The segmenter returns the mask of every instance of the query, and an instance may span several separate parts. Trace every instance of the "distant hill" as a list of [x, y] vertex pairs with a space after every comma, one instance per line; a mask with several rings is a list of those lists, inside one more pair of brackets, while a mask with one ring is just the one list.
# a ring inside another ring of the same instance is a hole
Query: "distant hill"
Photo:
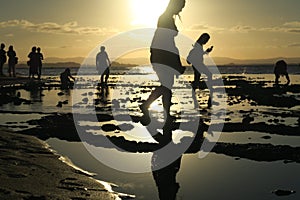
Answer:
[[[46, 68], [77, 68], [81, 67], [81, 65], [80, 63], [72, 62], [57, 62], [55, 63], [43, 63], [43, 67]], [[112, 66], [117, 67], [132, 67], [137, 66], [134, 64], [129, 64], [116, 62], [112, 62]], [[24, 62], [20, 62], [17, 66], [19, 68], [28, 68], [27, 63]], [[90, 67], [95, 65], [88, 65]]]
[[244, 64], [248, 65], [255, 64], [255, 65], [262, 64], [274, 64], [276, 61], [284, 59], [288, 64], [300, 64], [300, 57], [294, 57], [290, 58], [286, 57], [269, 58], [265, 59], [237, 59], [225, 57], [213, 57], [214, 62], [218, 65], [229, 65], [227, 64], [234, 65], [239, 65]]
[[42, 62], [47, 63], [62, 63], [71, 62], [78, 63], [82, 63], [84, 59], [84, 57], [75, 57], [67, 58], [51, 57], [46, 57], [44, 61]]
[[[212, 57], [214, 61], [217, 65], [241, 65], [257, 65], [261, 64], [266, 65], [272, 64], [272, 65], [277, 61], [283, 59], [289, 64], [295, 64], [299, 65], [300, 63], [300, 57], [289, 58], [279, 57], [275, 58], [259, 59], [237, 59], [225, 57]], [[148, 64], [150, 63], [149, 58], [143, 57], [145, 58], [142, 57], [138, 58], [133, 58], [127, 59], [129, 58], [123, 59], [124, 58], [118, 59], [118, 62], [123, 63], [129, 63], [139, 65]]]
[[[238, 59], [226, 57], [212, 57], [214, 61], [217, 65], [246, 65], [273, 64], [277, 61], [283, 59], [289, 64], [294, 64], [299, 65], [300, 63], [300, 57], [279, 57], [275, 58], [257, 59]], [[83, 62], [84, 60], [87, 65], [95, 65], [95, 58], [74, 57], [66, 58], [52, 57], [48, 57], [42, 62], [45, 63], [49, 63], [46, 65], [59, 66], [65, 66], [69, 65], [70, 67], [75, 66], [80, 66]], [[114, 65], [117, 66], [135, 66], [139, 65], [150, 64], [149, 57], [138, 57], [136, 58], [121, 58], [114, 61]], [[20, 63], [26, 63], [25, 61], [21, 61]]]
[[[71, 62], [57, 62], [55, 63], [43, 63], [43, 67], [46, 68], [73, 68], [80, 67], [80, 64], [79, 63]], [[21, 62], [17, 65], [17, 67], [22, 68], [28, 68], [27, 63]]]

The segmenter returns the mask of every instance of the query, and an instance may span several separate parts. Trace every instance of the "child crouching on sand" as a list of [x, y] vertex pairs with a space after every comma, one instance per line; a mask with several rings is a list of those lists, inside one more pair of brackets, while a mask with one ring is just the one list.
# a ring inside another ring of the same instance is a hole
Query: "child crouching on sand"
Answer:
[[71, 80], [75, 81], [75, 78], [71, 75], [70, 68], [66, 68], [65, 71], [60, 74], [61, 88], [64, 89], [68, 89], [72, 88], [74, 84], [70, 79], [73, 79]]
[[281, 60], [277, 61], [274, 68], [275, 80], [275, 85], [278, 85], [279, 84], [279, 80], [280, 76], [285, 76], [287, 81], [286, 85], [288, 85], [290, 83], [290, 79], [287, 71], [287, 64], [284, 60]]

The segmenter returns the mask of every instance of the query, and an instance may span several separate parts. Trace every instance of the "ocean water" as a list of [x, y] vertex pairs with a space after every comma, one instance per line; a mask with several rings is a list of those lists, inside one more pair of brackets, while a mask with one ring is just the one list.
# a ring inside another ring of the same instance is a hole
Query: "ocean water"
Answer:
[[[221, 154], [209, 153], [206, 157], [199, 159], [199, 153], [193, 154], [184, 154], [181, 159], [181, 164], [175, 180], [179, 185], [178, 191], [164, 191], [170, 195], [175, 193], [178, 199], [208, 199], [212, 200], [223, 199], [241, 199], [245, 200], [262, 199], [266, 200], [287, 199], [300, 199], [299, 168], [299, 163], [286, 163], [282, 161], [270, 162], [259, 162], [246, 159], [239, 159]], [[0, 106], [0, 110], [4, 112], [0, 118], [1, 124], [13, 130], [25, 129], [26, 121], [33, 119], [38, 119], [50, 113], [67, 113], [74, 112], [95, 113], [95, 99], [102, 99], [96, 107], [103, 108], [96, 112], [100, 114], [105, 114], [106, 110], [115, 109], [116, 115], [127, 114], [141, 116], [138, 106], [142, 100], [146, 99], [154, 87], [158, 85], [157, 78], [151, 69], [146, 67], [141, 68], [113, 68], [107, 95], [101, 96], [96, 88], [99, 78], [88, 69], [82, 75], [78, 75], [78, 69], [72, 68], [72, 72], [76, 78], [78, 87], [72, 90], [62, 90], [58, 87], [51, 87], [38, 91], [16, 90], [16, 94], [20, 92], [21, 97], [32, 101], [32, 104], [16, 106], [12, 104], [7, 104]], [[83, 169], [98, 174], [95, 178], [116, 184], [115, 191], [135, 195], [137, 199], [154, 200], [159, 198], [158, 191], [165, 189], [157, 186], [150, 170], [153, 153], [130, 153], [100, 146], [96, 147], [86, 142], [71, 142], [60, 140], [56, 138], [52, 138], [46, 141], [55, 151], [71, 160], [74, 164]], [[209, 90], [197, 90], [196, 94], [199, 108], [195, 109], [190, 93], [189, 82], [193, 79], [192, 72], [189, 67], [185, 75], [176, 80], [174, 87], [176, 91], [172, 100], [175, 104], [171, 108], [171, 114], [182, 116], [177, 122], [185, 122], [192, 116], [200, 117], [205, 120], [210, 118], [209, 112], [197, 114], [199, 110], [206, 110]], [[134, 141], [155, 142], [140, 123], [135, 123], [127, 119], [121, 121], [116, 118], [111, 121], [98, 123], [88, 119], [78, 121], [79, 125], [90, 127], [88, 131], [94, 135], [113, 135], [122, 136], [128, 140]], [[246, 144], [250, 143], [259, 144], [288, 145], [294, 147], [300, 147], [300, 136], [293, 136], [273, 135], [266, 132], [239, 132], [221, 133], [218, 141], [227, 143]], [[275, 117], [271, 113], [282, 112], [299, 112], [300, 105], [290, 108], [281, 108], [266, 106], [254, 106], [249, 102], [245, 101], [240, 104], [225, 107], [231, 122], [241, 122], [243, 116], [240, 111], [246, 111], [253, 110], [256, 122], [267, 121]], [[223, 75], [234, 77], [238, 80], [242, 79], [254, 81], [265, 81], [271, 86], [274, 79], [271, 67], [264, 69], [253, 66], [249, 68], [219, 68]], [[161, 100], [157, 100], [150, 108], [152, 116], [160, 122], [164, 115]], [[44, 78], [49, 79], [49, 84], [58, 82], [58, 75], [61, 70], [48, 68], [44, 72]], [[106, 132], [101, 129], [102, 125], [126, 125], [127, 129], [116, 132]], [[189, 131], [178, 129], [173, 136], [173, 140], [178, 142], [184, 137], [192, 136]], [[289, 196], [279, 197], [271, 192], [277, 189], [293, 190], [297, 192]], [[296, 65], [291, 74], [291, 84], [300, 84], [300, 76]], [[290, 126], [297, 126], [297, 118], [285, 118], [283, 124]], [[68, 101], [61, 107], [56, 106], [59, 101]], [[221, 99], [223, 94], [216, 92], [215, 99]], [[119, 169], [127, 169], [125, 168], [136, 169], [135, 173]], [[225, 108], [217, 105], [216, 112], [220, 112]], [[289, 94], [299, 99], [300, 95], [295, 93]], [[261, 136], [271, 136], [267, 141]], [[26, 75], [26, 69], [18, 73]], [[114, 105], [118, 99], [118, 110]], [[262, 112], [271, 114], [262, 116]], [[115, 163], [108, 162], [115, 159]], [[57, 95], [62, 91], [63, 95]], [[163, 127], [157, 127], [158, 131]], [[175, 177], [170, 177], [171, 181]]]
[[[273, 162], [258, 162], [245, 159], [236, 160], [232, 157], [211, 153], [206, 157], [200, 160], [197, 154], [189, 154], [183, 155], [181, 162], [181, 166], [177, 174], [176, 181], [180, 187], [177, 194], [177, 199], [187, 200], [208, 199], [212, 200], [225, 199], [234, 199], [238, 200], [243, 199], [248, 200], [259, 199], [274, 200], [282, 198], [292, 200], [300, 199], [299, 192], [287, 197], [278, 197], [271, 193], [277, 189], [295, 190], [298, 192], [300, 188], [299, 183], [300, 174], [299, 173], [299, 164], [293, 163], [285, 164], [281, 161]], [[155, 183], [152, 173], [128, 173], [115, 170], [103, 164], [90, 154], [82, 144], [78, 143], [71, 143], [55, 139], [51, 139], [47, 141], [52, 147], [60, 153], [68, 157], [77, 165], [87, 170], [98, 174], [96, 178], [117, 184], [118, 188], [113, 189], [117, 191], [136, 195], [136, 199], [141, 199], [152, 200], [159, 199], [158, 194], [158, 188]], [[125, 164], [120, 161], [120, 165]]]
[[[270, 65], [237, 65], [235, 66], [222, 66], [218, 67], [219, 72], [222, 74], [273, 74], [274, 68], [274, 66]], [[136, 74], [143, 75], [146, 73], [143, 69], [142, 70], [143, 66], [129, 67], [116, 67], [112, 66], [110, 69], [112, 74], [121, 75], [123, 75], [134, 68], [137, 70], [134, 72], [130, 72]], [[42, 69], [42, 74], [45, 76], [57, 76], [62, 72], [64, 71], [64, 68], [56, 68], [46, 67]], [[288, 73], [291, 74], [300, 74], [300, 66], [298, 65], [290, 65], [288, 68]], [[81, 69], [83, 73], [82, 74], [90, 75], [94, 74], [95, 67], [88, 67], [82, 66]], [[17, 73], [24, 76], [28, 75], [28, 68], [24, 68], [22, 67], [16, 69]], [[193, 70], [189, 65], [188, 67], [187, 65], [185, 74], [193, 74]], [[77, 74], [79, 68], [74, 67], [70, 67], [72, 75], [73, 74]], [[148, 73], [152, 73], [151, 71]], [[150, 66], [145, 66], [148, 67]]]

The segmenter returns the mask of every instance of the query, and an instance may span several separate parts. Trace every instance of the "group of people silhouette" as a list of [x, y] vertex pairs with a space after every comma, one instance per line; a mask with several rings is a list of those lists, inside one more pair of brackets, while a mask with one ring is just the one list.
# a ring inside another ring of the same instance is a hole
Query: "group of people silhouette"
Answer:
[[27, 61], [27, 65], [29, 66], [29, 79], [31, 76], [33, 79], [36, 74], [37, 76], [37, 78], [40, 79], [42, 74], [42, 61], [44, 58], [43, 54], [41, 52], [41, 48], [39, 47], [33, 46], [30, 53], [28, 55], [29, 61]]
[[[96, 56], [96, 69], [97, 71], [100, 76], [100, 87], [101, 85], [103, 89], [107, 86], [108, 78], [109, 78], [111, 62], [107, 53], [104, 46], [101, 46], [100, 49], [99, 53]], [[64, 89], [69, 89], [73, 87], [75, 79], [71, 74], [71, 72], [70, 68], [66, 68], [60, 75], [61, 88]]]
[[[154, 34], [150, 48], [150, 62], [159, 79], [160, 85], [153, 90], [147, 99], [140, 106], [143, 116], [141, 122], [143, 125], [147, 125], [151, 122], [149, 112], [149, 106], [157, 99], [162, 96], [163, 107], [166, 115], [165, 118], [167, 122], [173, 119], [171, 118], [170, 112], [172, 93], [172, 89], [174, 82], [174, 77], [184, 73], [185, 69], [181, 62], [178, 48], [176, 47], [175, 38], [178, 34], [178, 30], [175, 22], [176, 18], [181, 16], [179, 14], [185, 6], [185, 0], [170, 0], [170, 1], [166, 9], [158, 19], [157, 28]], [[194, 79], [192, 83], [193, 90], [194, 89], [198, 88], [200, 83], [200, 78], [202, 73], [207, 76], [207, 82], [211, 82], [213, 78], [212, 74], [208, 67], [204, 63], [204, 55], [209, 54], [213, 49], [213, 45], [205, 50], [204, 51], [204, 46], [210, 39], [210, 35], [207, 33], [203, 33], [196, 41], [186, 59], [189, 65], [191, 63], [194, 73]], [[107, 53], [104, 46], [100, 46], [100, 51], [96, 57], [96, 68], [100, 76], [101, 76], [100, 81], [102, 85], [107, 83], [109, 75], [109, 68], [111, 64]], [[274, 69], [275, 79], [275, 84], [278, 84], [280, 76], [285, 76], [289, 85], [290, 81], [287, 70], [287, 63], [283, 60], [276, 62]], [[209, 105], [211, 105], [211, 100], [212, 94], [210, 94]]]
[[3, 70], [3, 66], [7, 61], [7, 56], [8, 58], [8, 73], [10, 77], [12, 77], [10, 76], [16, 77], [15, 65], [18, 63], [18, 57], [16, 55], [16, 51], [15, 53], [14, 49], [12, 45], [9, 46], [7, 53], [5, 50], [5, 44], [3, 43], [1, 43], [0, 56], [0, 76], [4, 76]]
[[[13, 45], [10, 45], [7, 52], [5, 50], [5, 44], [1, 42], [0, 57], [0, 76], [4, 76], [3, 69], [4, 64], [7, 62], [7, 56], [8, 58], [8, 73], [9, 77], [16, 77], [16, 64], [18, 64], [18, 58], [15, 50], [14, 49]], [[27, 64], [29, 67], [29, 79], [31, 76], [33, 79], [36, 74], [39, 80], [40, 79], [42, 74], [42, 61], [44, 58], [43, 54], [41, 53], [41, 49], [39, 46], [38, 48], [34, 46], [28, 56], [29, 60], [28, 59]]]

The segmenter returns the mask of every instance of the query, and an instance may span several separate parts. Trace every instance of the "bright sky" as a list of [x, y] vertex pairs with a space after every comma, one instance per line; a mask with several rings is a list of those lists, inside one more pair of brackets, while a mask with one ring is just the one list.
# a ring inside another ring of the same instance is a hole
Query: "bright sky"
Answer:
[[[145, 27], [155, 27], [157, 19], [166, 6], [169, 0], [8, 0], [0, 0], [0, 42], [4, 42], [8, 46], [13, 44], [21, 60], [25, 60], [28, 53], [33, 45], [40, 46], [46, 57], [84, 57], [100, 43], [119, 33]], [[281, 57], [300, 57], [300, 0], [253, 0], [249, 1], [243, 0], [186, 0], [186, 5], [181, 14], [182, 21], [176, 21], [181, 33], [195, 40], [203, 32], [208, 32], [211, 36], [208, 46], [212, 45], [215, 47], [212, 56], [246, 59]]]

